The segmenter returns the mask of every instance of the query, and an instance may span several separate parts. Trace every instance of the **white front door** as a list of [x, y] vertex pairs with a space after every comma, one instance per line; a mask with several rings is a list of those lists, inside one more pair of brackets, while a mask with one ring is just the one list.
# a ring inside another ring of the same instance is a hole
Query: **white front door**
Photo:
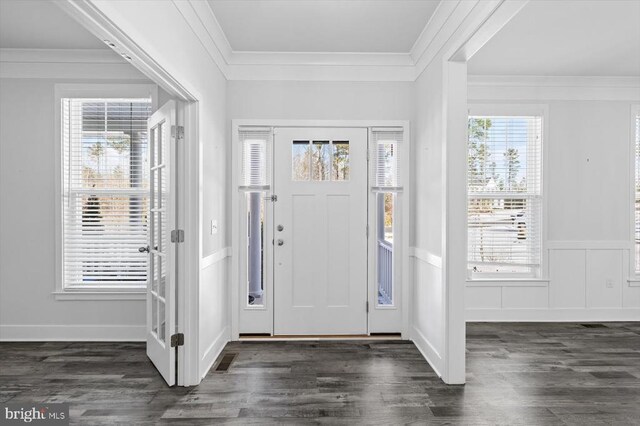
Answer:
[[149, 252], [149, 261], [147, 295], [147, 355], [169, 385], [175, 385], [175, 348], [171, 348], [171, 336], [175, 333], [176, 320], [175, 277], [176, 245], [171, 242], [171, 230], [175, 229], [176, 214], [175, 189], [176, 182], [175, 167], [171, 167], [176, 144], [171, 131], [176, 119], [176, 106], [173, 100], [164, 105], [148, 119], [150, 191], [148, 222], [149, 246], [140, 249]]
[[279, 128], [275, 130], [274, 149], [274, 194], [278, 195], [274, 207], [274, 335], [367, 334], [367, 130], [358, 128]]

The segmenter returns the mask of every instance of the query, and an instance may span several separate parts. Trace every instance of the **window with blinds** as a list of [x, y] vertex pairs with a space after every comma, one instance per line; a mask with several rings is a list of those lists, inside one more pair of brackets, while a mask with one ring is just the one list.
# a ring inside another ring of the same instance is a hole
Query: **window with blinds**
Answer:
[[146, 287], [148, 264], [147, 254], [139, 252], [139, 248], [147, 246], [148, 198], [149, 189], [147, 120], [151, 112], [151, 99], [107, 99], [63, 98], [62, 103], [63, 201], [63, 281], [65, 289], [81, 288]]
[[245, 284], [247, 293], [246, 306], [263, 307], [265, 302], [266, 281], [265, 270], [265, 232], [266, 208], [265, 199], [270, 188], [271, 176], [271, 148], [273, 131], [271, 127], [239, 127], [239, 138], [241, 145], [241, 172], [239, 189], [244, 192], [242, 211], [245, 216], [246, 254], [245, 274], [246, 278]]
[[270, 156], [272, 128], [245, 127], [239, 129], [239, 134], [241, 145], [241, 189], [250, 190], [262, 190], [269, 189], [270, 183]]
[[640, 275], [640, 108], [635, 116], [635, 224], [634, 235], [635, 245], [634, 243], [635, 251], [635, 269], [636, 275]]
[[470, 116], [468, 125], [468, 266], [471, 273], [521, 274], [532, 275], [538, 274], [541, 262], [542, 170], [542, 116]]
[[399, 236], [395, 206], [397, 201], [398, 193], [402, 190], [399, 165], [399, 155], [402, 148], [403, 132], [402, 128], [371, 128], [370, 162], [372, 191], [375, 192], [376, 217], [375, 222], [376, 249], [375, 253], [377, 294], [376, 307], [381, 306], [389, 307], [394, 305], [396, 300], [395, 294], [394, 275], [396, 259], [394, 248]]
[[372, 147], [371, 151], [372, 161], [372, 186], [374, 190], [378, 190], [393, 191], [401, 189], [401, 183], [399, 177], [398, 150], [403, 139], [403, 133], [402, 129], [391, 128], [387, 129], [381, 128], [373, 128], [371, 132], [372, 140]]

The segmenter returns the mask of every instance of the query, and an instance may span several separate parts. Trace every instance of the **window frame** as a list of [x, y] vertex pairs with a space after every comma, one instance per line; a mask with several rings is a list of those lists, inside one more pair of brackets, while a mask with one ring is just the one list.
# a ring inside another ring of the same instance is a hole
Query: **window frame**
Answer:
[[[538, 116], [542, 118], [540, 152], [541, 164], [540, 177], [542, 181], [540, 187], [541, 212], [540, 223], [540, 266], [534, 271], [527, 273], [473, 272], [468, 267], [468, 254], [466, 259], [467, 269], [467, 281], [517, 282], [522, 281], [545, 281], [548, 274], [547, 221], [547, 191], [548, 187], [547, 170], [547, 156], [549, 108], [547, 104], [526, 103], [520, 104], [495, 104], [469, 103], [468, 108], [468, 116], [499, 116], [503, 117]], [[465, 169], [466, 189], [465, 209], [468, 216], [469, 185], [467, 174], [468, 170]], [[468, 252], [468, 217], [467, 218], [467, 234], [466, 248]], [[466, 141], [468, 147], [468, 134]]]
[[107, 99], [130, 98], [151, 98], [151, 107], [152, 113], [158, 109], [158, 87], [154, 84], [56, 84], [54, 88], [54, 125], [55, 145], [54, 150], [55, 228], [55, 287], [53, 293], [56, 300], [144, 300], [146, 296], [146, 286], [112, 286], [100, 288], [92, 287], [81, 288], [66, 286], [64, 280], [63, 253], [64, 238], [63, 233], [63, 222], [64, 218], [62, 201], [63, 193], [63, 175], [64, 171], [61, 119], [62, 121], [62, 106], [61, 99], [66, 98], [102, 98]]
[[630, 209], [629, 236], [630, 240], [629, 251], [629, 281], [631, 286], [635, 286], [640, 283], [640, 271], [636, 270], [636, 240], [635, 236], [636, 230], [636, 183], [636, 139], [638, 135], [636, 133], [636, 117], [640, 116], [640, 104], [632, 104], [630, 108], [630, 120], [629, 130], [630, 138], [629, 148], [630, 156], [629, 163], [630, 167], [629, 171], [630, 181], [629, 188], [630, 194], [629, 199]]

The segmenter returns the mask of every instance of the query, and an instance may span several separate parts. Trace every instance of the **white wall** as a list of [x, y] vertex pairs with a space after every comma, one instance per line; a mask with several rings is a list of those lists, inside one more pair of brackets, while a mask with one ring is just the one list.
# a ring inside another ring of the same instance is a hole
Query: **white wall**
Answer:
[[414, 250], [412, 259], [414, 294], [412, 298], [412, 339], [428, 359], [437, 372], [442, 376], [444, 369], [445, 333], [444, 314], [445, 298], [442, 265], [442, 241], [444, 186], [443, 151], [443, 132], [442, 87], [443, 69], [440, 61], [434, 61], [415, 82], [415, 115], [412, 122], [414, 191], [413, 190], [414, 217], [412, 234], [414, 239], [410, 243]]
[[524, 88], [517, 84], [497, 87], [476, 83], [469, 86], [470, 103], [528, 103], [547, 104], [549, 109], [547, 138], [544, 142], [547, 215], [545, 225], [547, 235], [545, 281], [522, 283], [467, 283], [466, 296], [467, 320], [530, 320], [549, 321], [560, 320], [591, 321], [640, 319], [640, 288], [637, 283], [629, 282], [633, 253], [629, 250], [632, 243], [632, 201], [631, 190], [633, 179], [632, 160], [631, 105], [635, 102], [631, 100], [640, 90], [630, 88], [622, 95], [613, 90], [600, 90], [595, 96], [590, 89], [535, 87]]
[[407, 82], [306, 82], [284, 81], [228, 81], [227, 112], [229, 119], [309, 119], [328, 120], [332, 119], [353, 120], [363, 119], [398, 120], [411, 120], [413, 110], [412, 91], [413, 83]]
[[[54, 299], [55, 281], [55, 251], [58, 247], [55, 240], [55, 134], [55, 111], [54, 88], [57, 83], [151, 83], [127, 63], [110, 65], [112, 78], [125, 77], [118, 80], [98, 80], [93, 77], [100, 66], [84, 64], [81, 70], [59, 64], [49, 67], [41, 62], [35, 66], [5, 62], [3, 57], [0, 82], [0, 340], [143, 340], [145, 336], [146, 309], [144, 300], [93, 300], [71, 301]], [[13, 78], [29, 74], [38, 78]], [[53, 78], [63, 74], [65, 78]]]

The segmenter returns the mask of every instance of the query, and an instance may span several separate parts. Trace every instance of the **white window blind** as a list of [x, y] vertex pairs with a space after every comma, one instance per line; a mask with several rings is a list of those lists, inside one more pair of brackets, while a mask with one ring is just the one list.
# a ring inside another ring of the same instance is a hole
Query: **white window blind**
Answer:
[[635, 245], [635, 270], [636, 274], [640, 274], [640, 110], [635, 117], [635, 228], [634, 233]]
[[402, 183], [399, 177], [400, 172], [398, 158], [403, 138], [403, 133], [402, 129], [396, 128], [373, 128], [371, 132], [372, 138], [371, 166], [372, 172], [372, 187], [374, 191], [383, 191], [387, 192], [401, 189]]
[[139, 253], [139, 248], [147, 245], [148, 194], [149, 190], [148, 162], [147, 119], [151, 112], [151, 99], [106, 99], [62, 98], [63, 185], [63, 280], [65, 288], [98, 288], [146, 286], [148, 262], [147, 253]]
[[471, 116], [469, 120], [468, 139], [468, 265], [471, 272], [509, 274], [536, 274], [541, 264], [542, 164], [542, 116]]
[[265, 190], [270, 188], [270, 156], [272, 133], [272, 128], [243, 127], [239, 129], [239, 135], [241, 144], [242, 168], [240, 185], [242, 189], [251, 190]]

